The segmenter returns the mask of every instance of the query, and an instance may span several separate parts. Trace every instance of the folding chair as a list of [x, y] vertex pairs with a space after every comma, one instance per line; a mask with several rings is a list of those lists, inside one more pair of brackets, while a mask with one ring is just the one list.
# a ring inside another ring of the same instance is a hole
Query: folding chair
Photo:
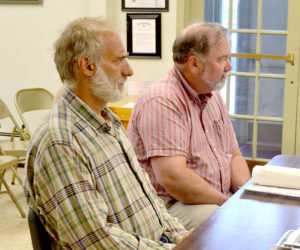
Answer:
[[31, 132], [30, 126], [28, 125], [28, 121], [26, 121], [24, 114], [25, 113], [32, 111], [44, 110], [51, 109], [53, 105], [54, 101], [54, 97], [52, 93], [45, 89], [41, 88], [33, 88], [29, 89], [23, 89], [18, 91], [15, 96], [15, 105], [23, 124], [22, 127], [26, 136], [30, 138], [32, 133]]
[[16, 121], [14, 117], [7, 106], [1, 98], [0, 101], [0, 120], [5, 119], [10, 119], [14, 127], [13, 126], [12, 134], [10, 140], [11, 141], [13, 141], [15, 136], [18, 135], [20, 136], [20, 140], [26, 140], [26, 138], [20, 127]]
[[[24, 160], [29, 142], [25, 141], [26, 137], [23, 133], [20, 127], [16, 121], [12, 114], [1, 98], [0, 100], [0, 119], [1, 121], [5, 119], [10, 121], [13, 125], [12, 134], [9, 141], [1, 141], [0, 144], [0, 154], [5, 155], [13, 156], [17, 157], [19, 163]], [[20, 141], [14, 140], [16, 135], [20, 135]], [[14, 184], [15, 179], [15, 175], [14, 173], [12, 180], [12, 184]], [[15, 165], [15, 169], [17, 172], [17, 168], [18, 164]], [[19, 183], [22, 184], [22, 182]]]
[[[5, 171], [11, 169], [19, 180], [20, 182], [21, 180], [21, 178], [19, 177], [17, 172], [15, 171], [14, 166], [18, 164], [18, 160], [16, 157], [4, 155], [0, 155], [0, 194], [2, 194], [7, 193], [10, 197], [17, 207], [22, 217], [24, 218], [27, 216], [26, 215], [19, 203], [17, 199], [10, 188], [5, 179], [4, 176]], [[5, 186], [6, 190], [7, 191], [1, 191], [2, 184]]]

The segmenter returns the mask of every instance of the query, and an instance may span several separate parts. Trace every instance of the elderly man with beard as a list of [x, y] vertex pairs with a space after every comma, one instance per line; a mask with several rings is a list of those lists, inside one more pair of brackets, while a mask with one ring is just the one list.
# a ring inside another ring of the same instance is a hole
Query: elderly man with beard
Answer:
[[218, 24], [212, 23], [194, 23], [184, 29], [178, 36], [173, 45], [173, 58], [175, 65], [161, 79], [150, 86], [137, 101], [132, 112], [127, 132], [134, 148], [141, 166], [147, 171], [154, 186], [159, 196], [164, 200], [170, 214], [181, 219], [186, 228], [196, 227], [204, 221], [221, 205], [227, 200], [230, 194], [234, 192], [250, 178], [248, 167], [239, 149], [235, 134], [225, 105], [218, 91], [224, 86], [227, 74], [232, 68], [230, 61], [230, 43], [226, 29]]
[[163, 203], [158, 197], [146, 172], [140, 167], [133, 149], [119, 120], [106, 105], [108, 101], [116, 101], [123, 97], [125, 80], [134, 73], [127, 61], [127, 53], [118, 34], [107, 22], [94, 18], [80, 18], [70, 23], [55, 43], [55, 63], [61, 79], [66, 87], [62, 96], [32, 137], [26, 161], [27, 174], [24, 189], [29, 205], [37, 215], [52, 239], [52, 249], [171, 249], [188, 233], [177, 219], [169, 214]]

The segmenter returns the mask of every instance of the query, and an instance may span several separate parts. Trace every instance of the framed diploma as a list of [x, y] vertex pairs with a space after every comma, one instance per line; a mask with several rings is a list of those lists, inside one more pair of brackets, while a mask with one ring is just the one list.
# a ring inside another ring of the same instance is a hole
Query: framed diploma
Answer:
[[125, 11], [168, 11], [169, 0], [122, 0], [122, 10]]
[[132, 14], [127, 14], [127, 49], [130, 58], [161, 58], [161, 13], [134, 13]]

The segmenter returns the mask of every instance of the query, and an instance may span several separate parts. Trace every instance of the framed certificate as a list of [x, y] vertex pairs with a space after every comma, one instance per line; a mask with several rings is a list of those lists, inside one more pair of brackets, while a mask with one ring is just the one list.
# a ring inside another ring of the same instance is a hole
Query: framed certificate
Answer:
[[122, 0], [122, 10], [125, 11], [168, 11], [169, 5], [169, 0]]
[[127, 49], [129, 53], [129, 58], [161, 58], [161, 13], [134, 13], [132, 14], [127, 14]]

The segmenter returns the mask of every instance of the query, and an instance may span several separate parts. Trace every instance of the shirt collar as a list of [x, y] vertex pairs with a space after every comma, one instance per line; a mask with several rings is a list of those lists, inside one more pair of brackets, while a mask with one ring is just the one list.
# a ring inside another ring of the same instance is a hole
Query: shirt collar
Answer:
[[194, 101], [198, 102], [199, 100], [202, 101], [202, 100], [211, 98], [212, 94], [212, 93], [203, 94], [199, 94], [199, 95], [192, 89], [183, 76], [178, 68], [174, 64], [173, 70], [174, 74], [179, 78], [179, 81], [188, 95], [191, 100]]
[[[108, 118], [107, 120], [103, 119], [104, 118], [98, 115], [85, 103], [78, 97], [66, 88], [65, 91], [63, 95], [62, 96], [63, 101], [68, 103], [70, 108], [71, 108], [76, 115], [82, 120], [83, 120], [96, 130], [99, 131], [109, 132], [110, 130], [110, 124], [112, 124], [120, 128], [121, 124], [121, 123], [118, 117], [107, 107], [104, 108], [104, 112], [105, 112]], [[110, 119], [110, 122], [106, 121]]]

